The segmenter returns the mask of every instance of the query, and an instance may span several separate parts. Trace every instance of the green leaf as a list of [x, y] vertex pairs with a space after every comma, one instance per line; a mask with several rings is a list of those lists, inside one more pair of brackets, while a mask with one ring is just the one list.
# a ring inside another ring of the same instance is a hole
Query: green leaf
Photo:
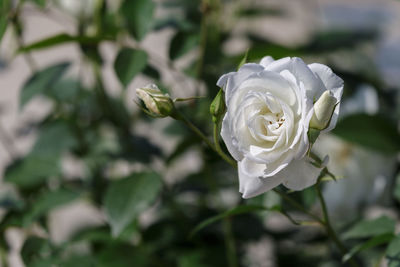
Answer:
[[30, 44], [23, 47], [17, 51], [21, 53], [28, 52], [35, 50], [39, 50], [49, 48], [55, 46], [64, 44], [74, 42], [84, 45], [94, 45], [99, 43], [102, 41], [109, 40], [113, 42], [114, 38], [110, 36], [93, 37], [85, 36], [73, 36], [65, 33], [61, 33], [41, 40]]
[[176, 59], [182, 56], [191, 50], [199, 44], [199, 34], [195, 32], [188, 32], [180, 31], [172, 38], [169, 50], [169, 55], [172, 60]]
[[42, 8], [46, 6], [46, 0], [34, 0], [32, 1], [40, 7], [42, 7]]
[[343, 263], [351, 259], [353, 256], [362, 251], [374, 247], [390, 242], [393, 239], [394, 235], [389, 233], [390, 234], [385, 234], [376, 236], [367, 241], [352, 248], [348, 253], [343, 256], [342, 261]]
[[41, 94], [45, 94], [46, 90], [47, 90], [59, 80], [70, 64], [65, 62], [47, 68], [34, 74], [25, 84], [22, 89], [20, 99], [20, 106], [21, 108], [30, 100], [34, 97]]
[[43, 126], [33, 148], [26, 157], [7, 168], [5, 177], [6, 181], [13, 183], [22, 188], [27, 188], [35, 186], [45, 181], [51, 177], [61, 174], [60, 159], [63, 152], [69, 150], [76, 145], [76, 140], [65, 122], [61, 121], [56, 121]]
[[61, 153], [68, 150], [76, 145], [76, 140], [68, 126], [64, 121], [55, 121], [45, 125], [44, 125], [40, 131], [39, 136], [30, 154], [37, 155], [51, 156], [55, 157], [59, 157]]
[[153, 13], [155, 6], [154, 2], [151, 0], [125, 0], [121, 6], [121, 12], [124, 16], [127, 27], [130, 32], [135, 39], [139, 40], [143, 39], [143, 38], [152, 27], [153, 23]]
[[396, 178], [396, 181], [394, 191], [394, 197], [400, 204], [400, 173], [399, 173]]
[[365, 220], [359, 222], [350, 229], [343, 234], [343, 239], [360, 238], [364, 238], [386, 234], [393, 234], [395, 227], [395, 221], [389, 217], [384, 216], [371, 220]]
[[[34, 236], [31, 236], [25, 241], [21, 251], [21, 255], [24, 262], [27, 266], [32, 266], [33, 264], [32, 263], [38, 261], [47, 255], [51, 254], [51, 245], [46, 239]], [[44, 266], [52, 266], [49, 264], [45, 265], [41, 265]]]
[[243, 57], [238, 65], [237, 70], [239, 70], [248, 60], [248, 56], [249, 50], [247, 49]]
[[59, 162], [59, 158], [50, 155], [48, 156], [26, 156], [23, 160], [16, 162], [7, 168], [5, 176], [5, 181], [12, 183], [16, 185], [21, 188], [29, 188], [33, 187], [42, 183], [51, 177], [59, 175], [61, 167]]
[[263, 206], [257, 205], [241, 205], [234, 208], [220, 214], [207, 219], [200, 223], [191, 231], [190, 236], [191, 237], [192, 237], [198, 232], [209, 225], [221, 220], [225, 218], [237, 215], [259, 211], [263, 211], [267, 210], [267, 208]]
[[114, 66], [115, 71], [118, 77], [122, 84], [126, 87], [129, 83], [134, 77], [136, 75], [146, 68], [147, 62], [147, 53], [141, 50], [136, 50], [128, 48], [123, 48], [118, 54], [115, 61]]
[[400, 234], [399, 234], [390, 242], [386, 251], [386, 258], [388, 261], [388, 267], [399, 267], [400, 265]]
[[10, 2], [12, 1], [8, 0], [0, 0], [0, 43], [7, 28], [9, 18], [7, 17], [9, 16]]
[[386, 117], [382, 115], [355, 114], [346, 117], [339, 121], [336, 127], [333, 131], [333, 133], [350, 142], [384, 153], [397, 153], [400, 149], [400, 135], [395, 124]]
[[29, 226], [33, 222], [53, 209], [70, 202], [76, 199], [80, 194], [76, 192], [64, 189], [60, 189], [52, 192], [46, 192], [40, 195], [38, 199], [34, 203], [32, 209], [24, 216], [23, 223], [25, 227]]
[[155, 173], [142, 173], [138, 174], [133, 174], [126, 178], [112, 182], [107, 191], [104, 200], [105, 210], [112, 229], [112, 233], [114, 237], [118, 236], [137, 216], [154, 202], [162, 186], [161, 177]]

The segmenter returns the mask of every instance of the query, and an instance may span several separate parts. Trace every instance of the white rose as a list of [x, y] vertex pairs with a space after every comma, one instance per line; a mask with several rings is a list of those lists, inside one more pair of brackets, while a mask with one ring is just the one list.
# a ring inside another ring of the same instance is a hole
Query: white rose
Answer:
[[[309, 146], [309, 142], [307, 134], [310, 120], [313, 115], [313, 104], [325, 91], [329, 90], [339, 103], [343, 89], [343, 81], [326, 66], [321, 64], [313, 64], [307, 65], [299, 58], [285, 58], [275, 61], [270, 57], [264, 57], [259, 64], [251, 63], [243, 65], [238, 72], [233, 72], [223, 75], [216, 84], [225, 91], [225, 98], [227, 110], [222, 123], [221, 135], [230, 153], [238, 162], [238, 167], [240, 191], [245, 199], [265, 192], [283, 183], [288, 188], [294, 190], [301, 190], [315, 183], [320, 172], [319, 168], [314, 167], [305, 156]], [[328, 131], [335, 127], [339, 110], [339, 104], [337, 104], [328, 125], [322, 132]]]

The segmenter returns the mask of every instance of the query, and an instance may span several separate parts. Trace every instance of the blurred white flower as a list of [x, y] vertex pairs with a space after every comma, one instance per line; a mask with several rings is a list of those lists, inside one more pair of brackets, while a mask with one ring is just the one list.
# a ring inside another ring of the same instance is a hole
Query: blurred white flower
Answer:
[[330, 160], [329, 163], [329, 170], [341, 179], [334, 182], [327, 183], [324, 192], [329, 210], [331, 211], [333, 216], [340, 217], [342, 221], [347, 219], [350, 220], [359, 212], [360, 205], [378, 202], [382, 199], [389, 183], [389, 178], [394, 172], [396, 156], [388, 156], [364, 149], [364, 148], [350, 144], [332, 135], [324, 135], [319, 138], [314, 148], [316, 153], [320, 155], [324, 155], [328, 152]]
[[365, 84], [359, 87], [358, 87], [356, 92], [350, 97], [343, 101], [341, 109], [341, 115], [343, 116], [355, 113], [366, 113], [370, 115], [373, 115], [377, 113], [379, 109], [379, 105], [378, 96], [375, 88], [369, 85]]
[[233, 72], [223, 75], [217, 83], [225, 92], [225, 99], [227, 110], [222, 125], [221, 135], [229, 151], [238, 163], [240, 190], [244, 198], [252, 197], [268, 191], [282, 183], [287, 187], [293, 190], [301, 190], [314, 184], [321, 170], [313, 166], [305, 155], [309, 147], [308, 132], [310, 121], [314, 111], [313, 102], [319, 99], [324, 92], [329, 91], [328, 96], [332, 95], [334, 99], [334, 104], [338, 103], [334, 109], [329, 125], [321, 132], [328, 131], [335, 127], [339, 110], [339, 103], [343, 89], [343, 81], [326, 66], [321, 64], [313, 64], [307, 65], [299, 58], [285, 58], [275, 61], [270, 57], [264, 57], [259, 64], [251, 63], [243, 65], [238, 72]]

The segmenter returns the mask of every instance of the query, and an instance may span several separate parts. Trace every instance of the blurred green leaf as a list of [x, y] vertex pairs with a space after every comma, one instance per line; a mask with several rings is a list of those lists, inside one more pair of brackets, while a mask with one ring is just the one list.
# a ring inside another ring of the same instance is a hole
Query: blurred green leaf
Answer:
[[115, 39], [110, 36], [93, 37], [85, 36], [73, 36], [65, 33], [61, 33], [44, 39], [25, 46], [20, 48], [18, 52], [22, 53], [29, 52], [35, 50], [50, 48], [54, 46], [61, 45], [67, 43], [75, 42], [84, 45], [94, 45], [106, 40], [111, 41]]
[[354, 114], [356, 115], [350, 115], [339, 121], [336, 127], [333, 131], [333, 133], [350, 142], [384, 153], [396, 153], [400, 151], [400, 134], [399, 134], [395, 124], [383, 115]]
[[141, 50], [136, 50], [128, 48], [124, 48], [120, 50], [117, 56], [114, 64], [114, 68], [117, 75], [122, 84], [126, 87], [133, 78], [139, 73], [144, 70], [147, 64], [147, 53]]
[[400, 173], [398, 173], [396, 177], [395, 185], [394, 190], [394, 197], [400, 204]]
[[248, 7], [238, 10], [237, 15], [243, 17], [248, 17], [267, 16], [280, 16], [284, 15], [284, 11], [282, 9], [276, 8], [267, 8], [259, 6], [255, 7]]
[[36, 73], [26, 82], [21, 91], [20, 100], [20, 105], [21, 109], [29, 100], [38, 95], [43, 94], [60, 79], [63, 73], [68, 69], [69, 63], [64, 62], [44, 69]]
[[388, 267], [399, 267], [400, 265], [400, 234], [399, 234], [390, 242], [386, 251], [386, 258], [388, 261]]
[[162, 185], [161, 178], [157, 173], [141, 173], [139, 174], [133, 174], [129, 177], [114, 181], [109, 186], [104, 199], [104, 203], [107, 216], [111, 225], [113, 237], [118, 236], [138, 215], [152, 204], [158, 195]]
[[7, 28], [9, 17], [8, 19], [9, 15], [10, 3], [12, 2], [9, 0], [0, 0], [0, 43]]
[[200, 41], [199, 34], [196, 32], [188, 32], [180, 31], [175, 34], [176, 35], [172, 38], [169, 50], [169, 57], [173, 60], [178, 58], [190, 51], [199, 44], [199, 39]]
[[59, 80], [51, 87], [49, 89], [46, 93], [47, 96], [53, 99], [58, 102], [63, 103], [68, 102], [72, 102], [74, 103], [76, 101], [81, 88], [79, 87], [81, 86], [79, 81], [70, 79], [63, 79]]
[[42, 7], [42, 8], [46, 6], [46, 0], [32, 0], [32, 2], [33, 2], [40, 7]]
[[147, 65], [143, 71], [143, 74], [149, 77], [150, 78], [151, 78], [158, 81], [159, 79], [160, 81], [160, 75], [159, 71], [150, 65]]
[[[26, 266], [34, 266], [34, 262], [39, 262], [45, 257], [49, 257], [51, 253], [51, 245], [47, 239], [35, 236], [31, 236], [25, 241], [22, 248], [21, 253], [22, 258]], [[43, 263], [41, 264], [35, 264], [35, 266], [51, 266], [51, 264], [43, 264], [45, 262], [41, 262]]]
[[39, 133], [39, 136], [30, 154], [36, 156], [42, 155], [47, 156], [60, 157], [61, 153], [68, 150], [76, 145], [76, 140], [68, 126], [67, 122], [61, 121], [54, 121], [47, 124], [42, 127]]
[[58, 266], [67, 267], [81, 267], [79, 266], [86, 267], [97, 267], [98, 265], [97, 261], [96, 260], [93, 256], [87, 255], [67, 255], [69, 256], [65, 259], [60, 261]]
[[376, 236], [363, 243], [359, 244], [358, 245], [353, 247], [348, 253], [343, 256], [342, 261], [343, 263], [346, 262], [352, 258], [353, 256], [362, 251], [368, 249], [384, 244], [388, 243], [393, 239], [394, 235], [391, 233], [387, 234], [384, 234]]
[[121, 11], [125, 18], [126, 23], [128, 29], [132, 35], [135, 39], [140, 40], [144, 37], [151, 28], [153, 23], [153, 14], [155, 6], [154, 2], [151, 0], [125, 0], [121, 6]]
[[55, 191], [42, 193], [38, 198], [33, 204], [32, 209], [27, 213], [25, 215], [23, 223], [26, 227], [42, 216], [49, 212], [53, 209], [66, 204], [76, 199], [80, 194], [76, 192], [69, 190], [63, 189], [59, 189]]
[[375, 236], [386, 234], [393, 234], [395, 227], [395, 221], [389, 217], [384, 216], [371, 220], [364, 220], [359, 222], [350, 229], [343, 234], [343, 239], [361, 238], [365, 238]]
[[29, 188], [40, 184], [45, 181], [49, 178], [58, 175], [61, 167], [58, 158], [51, 155], [47, 156], [26, 156], [23, 160], [15, 162], [7, 168], [5, 176], [5, 181], [12, 183], [16, 185], [21, 188]]
[[234, 208], [220, 214], [207, 219], [200, 223], [191, 231], [190, 236], [191, 237], [192, 237], [198, 232], [209, 225], [228, 217], [239, 215], [247, 213], [250, 213], [258, 211], [263, 211], [267, 210], [267, 208], [263, 206], [257, 205], [241, 205]]
[[13, 183], [22, 188], [26, 188], [38, 185], [53, 176], [55, 176], [61, 173], [60, 158], [63, 152], [70, 149], [76, 145], [76, 140], [69, 129], [67, 124], [62, 121], [56, 121], [43, 126], [39, 133], [39, 136], [33, 148], [25, 158], [16, 162], [7, 168], [5, 177], [6, 181]]

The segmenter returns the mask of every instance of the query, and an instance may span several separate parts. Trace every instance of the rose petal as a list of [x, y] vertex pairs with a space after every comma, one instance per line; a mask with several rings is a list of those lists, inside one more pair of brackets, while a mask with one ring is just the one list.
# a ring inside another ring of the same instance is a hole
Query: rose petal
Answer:
[[276, 175], [270, 178], [281, 180], [283, 181], [282, 183], [289, 189], [298, 191], [308, 187], [316, 183], [318, 177], [322, 169], [318, 168], [314, 166], [310, 163], [308, 158], [304, 158], [297, 160], [293, 160], [289, 165]]
[[234, 143], [235, 138], [234, 137], [231, 132], [229, 119], [228, 114], [227, 112], [223, 118], [221, 130], [221, 135], [228, 150], [232, 156], [236, 161], [239, 161], [243, 159], [243, 155], [239, 152], [237, 147]]
[[262, 58], [259, 64], [263, 66], [264, 67], [266, 67], [275, 60], [270, 56], [266, 56]]
[[265, 69], [268, 70], [280, 73], [284, 70], [287, 70], [292, 73], [299, 83], [300, 81], [303, 82], [306, 89], [307, 97], [313, 99], [315, 95], [319, 95], [325, 90], [324, 85], [316, 76], [304, 62], [302, 59], [295, 57], [293, 58], [287, 57], [275, 61], [269, 64]]
[[260, 178], [263, 174], [265, 168], [265, 164], [257, 164], [250, 161], [245, 158], [240, 162], [238, 163], [239, 183], [239, 192], [241, 192], [243, 198], [250, 198], [261, 194], [277, 186], [282, 183], [283, 179], [281, 178], [275, 179], [275, 177], [267, 178]]
[[255, 73], [257, 73], [265, 69], [261, 65], [254, 63], [247, 63], [242, 66], [238, 71], [239, 72], [231, 72], [220, 77], [218, 81], [217, 80], [217, 85], [225, 91], [225, 98], [226, 100], [230, 99], [232, 95], [240, 84], [245, 80], [251, 75]]

